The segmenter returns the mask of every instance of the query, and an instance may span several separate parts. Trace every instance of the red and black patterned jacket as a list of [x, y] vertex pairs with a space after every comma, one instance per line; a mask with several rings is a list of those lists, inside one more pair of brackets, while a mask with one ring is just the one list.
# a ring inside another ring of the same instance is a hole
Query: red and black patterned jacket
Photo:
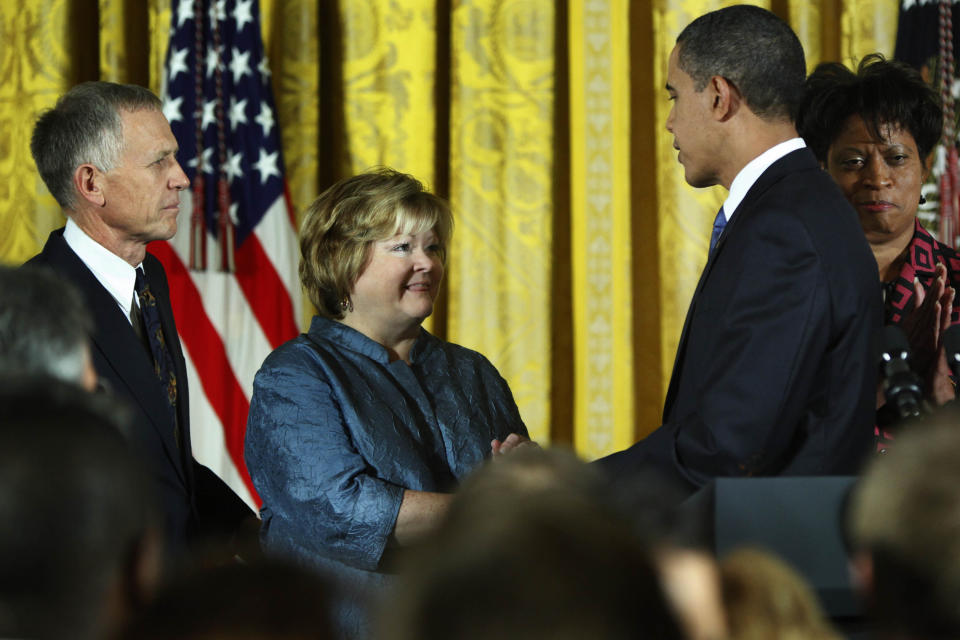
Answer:
[[[908, 256], [896, 279], [885, 285], [884, 315], [885, 324], [902, 325], [905, 318], [914, 308], [914, 278], [918, 278], [925, 289], [929, 288], [935, 275], [936, 263], [943, 263], [947, 270], [947, 286], [953, 287], [958, 293], [955, 298], [951, 315], [951, 325], [960, 322], [960, 254], [950, 247], [939, 242], [916, 220], [914, 234], [908, 249]], [[877, 428], [875, 432], [877, 439], [877, 451], [884, 451], [893, 439], [889, 432]]]
[[[913, 238], [908, 248], [908, 256], [898, 276], [889, 286], [884, 305], [885, 324], [901, 325], [905, 317], [914, 306], [914, 277], [918, 278], [925, 289], [929, 287], [935, 274], [935, 267], [938, 262], [944, 264], [947, 270], [947, 284], [960, 292], [960, 254], [951, 248], [938, 242], [930, 233], [925, 230], [917, 219]], [[951, 325], [960, 322], [960, 296], [956, 296], [951, 316]]]

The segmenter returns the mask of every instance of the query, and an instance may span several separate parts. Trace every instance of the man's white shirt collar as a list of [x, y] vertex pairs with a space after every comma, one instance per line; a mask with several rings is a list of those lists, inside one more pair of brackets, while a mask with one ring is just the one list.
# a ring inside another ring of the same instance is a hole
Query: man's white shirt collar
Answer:
[[734, 179], [731, 185], [727, 199], [723, 202], [723, 210], [728, 223], [750, 189], [759, 177], [776, 161], [791, 152], [806, 146], [802, 138], [796, 137], [776, 145], [767, 150], [744, 166]]
[[130, 318], [136, 275], [134, 267], [90, 238], [72, 219], [68, 217], [63, 236], [68, 245], [91, 271], [100, 283], [115, 299], [126, 318]]

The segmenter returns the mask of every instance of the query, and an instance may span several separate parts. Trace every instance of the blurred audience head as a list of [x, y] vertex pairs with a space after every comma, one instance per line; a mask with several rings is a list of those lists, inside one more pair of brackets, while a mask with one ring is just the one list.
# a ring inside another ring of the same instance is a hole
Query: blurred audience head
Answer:
[[532, 449], [520, 450], [488, 464], [464, 483], [440, 528], [409, 555], [401, 581], [382, 620], [380, 637], [397, 640], [478, 639], [495, 637], [503, 639], [658, 638], [684, 638], [665, 597], [654, 562], [640, 542], [630, 522], [604, 501], [602, 480], [570, 454]]
[[725, 640], [728, 636], [727, 621], [722, 599], [720, 578], [717, 563], [713, 556], [705, 551], [691, 547], [661, 546], [655, 550], [654, 558], [669, 604], [689, 640]]
[[327, 640], [333, 638], [328, 612], [328, 593], [324, 582], [316, 575], [303, 568], [271, 561], [259, 561], [248, 565], [234, 564], [210, 567], [180, 576], [159, 591], [155, 600], [148, 605], [121, 636], [122, 640]]
[[433, 230], [438, 237], [441, 259], [445, 258], [452, 234], [453, 220], [449, 205], [442, 199], [426, 190], [423, 184], [412, 176], [385, 167], [341, 180], [322, 193], [307, 209], [299, 234], [301, 257], [299, 272], [301, 282], [311, 301], [321, 315], [333, 319], [343, 319], [354, 284], [367, 264], [372, 244], [400, 234], [414, 234]]
[[840, 640], [841, 636], [834, 630], [822, 610], [814, 592], [799, 573], [773, 554], [762, 550], [745, 548], [728, 553], [720, 563], [720, 571], [723, 600], [728, 619], [730, 640]]
[[895, 444], [885, 455], [874, 458], [856, 487], [851, 499], [848, 525], [857, 567], [868, 610], [879, 632], [886, 637], [923, 638], [960, 637], [960, 463], [960, 423], [956, 410], [941, 411], [930, 423], [915, 425], [899, 434]]
[[88, 390], [96, 388], [97, 378], [91, 360], [89, 338], [93, 325], [92, 318], [81, 296], [72, 284], [57, 277], [52, 271], [38, 267], [14, 268], [0, 265], [0, 344], [0, 374], [13, 376], [26, 375], [45, 375], [79, 385]]
[[0, 637], [46, 639], [103, 637], [145, 599], [158, 577], [161, 560], [157, 516], [148, 480], [130, 452], [107, 400], [53, 379], [4, 378], [0, 384], [0, 523]]

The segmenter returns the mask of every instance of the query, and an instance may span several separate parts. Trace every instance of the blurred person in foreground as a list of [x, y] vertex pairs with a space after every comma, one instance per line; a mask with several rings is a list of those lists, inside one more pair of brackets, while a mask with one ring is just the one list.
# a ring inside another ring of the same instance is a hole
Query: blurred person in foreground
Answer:
[[729, 553], [719, 562], [723, 600], [730, 629], [729, 640], [841, 640], [841, 636], [832, 626], [822, 609], [815, 593], [799, 573], [771, 552], [752, 548], [740, 548]]
[[847, 520], [856, 576], [876, 638], [883, 640], [925, 640], [960, 637], [960, 464], [960, 418], [954, 406], [940, 411], [931, 421], [913, 426], [897, 436], [897, 446], [872, 461], [853, 491]]
[[488, 463], [463, 483], [440, 527], [407, 552], [397, 588], [383, 608], [377, 637], [386, 640], [479, 640], [495, 638], [506, 640], [654, 639], [687, 639], [662, 584], [657, 564], [632, 520], [609, 498], [609, 487], [596, 469], [587, 466], [567, 452], [526, 448], [502, 460]]
[[926, 397], [936, 406], [956, 397], [942, 349], [942, 335], [946, 328], [960, 320], [960, 299], [955, 295], [960, 282], [960, 256], [950, 247], [937, 241], [917, 220], [918, 207], [925, 201], [921, 188], [929, 173], [931, 152], [942, 134], [943, 114], [939, 97], [913, 67], [872, 54], [865, 57], [854, 72], [839, 63], [821, 63], [806, 80], [806, 89], [798, 120], [798, 129], [816, 155], [822, 167], [833, 177], [857, 212], [864, 233], [876, 260], [884, 301], [884, 322], [902, 327], [908, 338], [913, 368], [924, 378]]
[[490, 362], [480, 354], [431, 336], [420, 324], [430, 315], [442, 280], [453, 224], [449, 206], [410, 176], [386, 169], [344, 179], [326, 190], [308, 209], [300, 231], [300, 279], [317, 310], [308, 332], [276, 349], [265, 361], [255, 379], [245, 443], [245, 459], [255, 486], [262, 499], [263, 541], [266, 552], [292, 557], [334, 576], [343, 595], [335, 617], [343, 635], [364, 635], [367, 623], [366, 604], [389, 583], [391, 553], [433, 527], [444, 512], [459, 481], [492, 453], [499, 455], [525, 441], [527, 432], [508, 386]]
[[0, 529], [0, 637], [42, 640], [93, 640], [111, 636], [151, 594], [159, 579], [162, 561], [161, 523], [149, 477], [132, 455], [122, 434], [127, 426], [117, 420], [110, 401], [54, 379], [18, 376], [0, 381], [0, 519], [4, 524]]
[[186, 366], [175, 324], [163, 264], [145, 249], [150, 241], [168, 240], [176, 234], [180, 192], [190, 184], [175, 157], [178, 147], [157, 96], [143, 87], [105, 82], [86, 82], [72, 88], [36, 120], [30, 147], [40, 175], [67, 218], [65, 227], [51, 233], [42, 251], [27, 264], [47, 267], [79, 290], [94, 319], [91, 334], [93, 364], [102, 385], [132, 412], [130, 435], [133, 454], [140, 457], [153, 476], [164, 517], [168, 558], [174, 563], [182, 553], [213, 545], [222, 560], [229, 560], [238, 549], [256, 549], [257, 518], [248, 506], [215, 474], [192, 457]]
[[616, 478], [628, 477], [639, 469], [653, 467], [689, 495], [716, 477], [839, 475], [855, 473], [869, 451], [876, 400], [876, 345], [881, 323], [881, 303], [875, 282], [876, 266], [850, 205], [799, 136], [793, 124], [807, 71], [802, 46], [790, 27], [770, 11], [755, 6], [735, 5], [702, 15], [683, 29], [669, 58], [666, 90], [673, 104], [666, 122], [687, 182], [698, 189], [721, 184], [729, 192], [716, 218], [707, 261], [688, 310], [664, 406], [662, 425], [635, 446], [597, 461]]
[[303, 568], [263, 559], [259, 559], [249, 564], [233, 564], [196, 569], [179, 576], [159, 589], [155, 597], [117, 638], [126, 640], [334, 640], [327, 612], [328, 587], [320, 577]]
[[0, 265], [0, 374], [11, 377], [26, 375], [44, 375], [75, 384], [88, 391], [94, 391], [97, 386], [97, 375], [93, 367], [89, 339], [93, 326], [92, 318], [81, 296], [73, 285], [58, 278], [52, 271], [37, 267], [14, 268]]

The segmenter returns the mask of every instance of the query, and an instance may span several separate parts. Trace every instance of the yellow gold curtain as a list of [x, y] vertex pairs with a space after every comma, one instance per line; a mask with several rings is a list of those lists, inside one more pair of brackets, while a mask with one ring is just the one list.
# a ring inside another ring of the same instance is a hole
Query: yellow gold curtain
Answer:
[[629, 1], [621, 0], [601, 3], [578, 0], [570, 3], [569, 35], [570, 82], [571, 194], [575, 379], [574, 386], [575, 446], [584, 457], [593, 458], [628, 446], [634, 442], [634, 361], [632, 356], [633, 278], [630, 235], [631, 224], [630, 185]]
[[[704, 262], [711, 220], [724, 195], [722, 190], [694, 190], [686, 185], [663, 124], [668, 107], [663, 90], [667, 57], [677, 34], [693, 17], [731, 3], [708, 0], [442, 0], [260, 0], [262, 27], [270, 64], [292, 200], [298, 213], [324, 188], [342, 176], [382, 163], [414, 174], [452, 202], [457, 222], [444, 299], [430, 327], [437, 334], [485, 353], [509, 381], [531, 433], [540, 440], [568, 443], [589, 459], [626, 446], [656, 427], [686, 308]], [[33, 119], [74, 83], [97, 78], [144, 84], [159, 92], [172, 0], [0, 0], [0, 227], [0, 261], [17, 264], [35, 253], [63, 218], [36, 173], [28, 148]], [[792, 23], [805, 47], [810, 67], [823, 60], [851, 61], [875, 50], [892, 54], [898, 3], [881, 0], [772, 0], [759, 3]]]
[[552, 210], [554, 75], [554, 14], [551, 3], [502, 0], [456, 0], [452, 12], [450, 198], [459, 219], [449, 269], [449, 339], [487, 354], [509, 381], [520, 410], [534, 438], [546, 439], [549, 435], [549, 405], [551, 357], [549, 346]]

